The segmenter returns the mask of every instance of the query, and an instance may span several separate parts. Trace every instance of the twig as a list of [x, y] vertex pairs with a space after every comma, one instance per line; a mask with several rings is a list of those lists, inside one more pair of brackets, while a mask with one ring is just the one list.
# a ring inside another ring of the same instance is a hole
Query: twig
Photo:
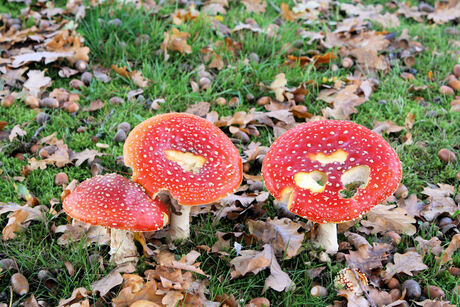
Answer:
[[355, 268], [351, 268], [351, 270], [353, 273], [358, 283], [364, 294], [364, 295], [369, 302], [370, 306], [371, 307], [377, 307], [375, 303], [371, 297], [369, 295], [363, 284], [362, 285], [361, 280], [358, 275]]

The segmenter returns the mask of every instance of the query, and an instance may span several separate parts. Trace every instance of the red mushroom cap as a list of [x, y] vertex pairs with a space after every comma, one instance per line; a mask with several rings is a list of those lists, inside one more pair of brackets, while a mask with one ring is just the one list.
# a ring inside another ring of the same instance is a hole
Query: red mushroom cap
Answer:
[[69, 195], [64, 198], [63, 207], [66, 213], [71, 217], [89, 224], [132, 231], [154, 231], [163, 228], [168, 222], [168, 212], [166, 206], [157, 199], [153, 200], [146, 194], [142, 187], [120, 175], [116, 174], [108, 174], [106, 175], [93, 177], [86, 180], [79, 184]]
[[242, 160], [238, 150], [224, 133], [210, 122], [194, 115], [183, 113], [169, 113], [155, 116], [146, 120], [135, 127], [131, 132], [126, 140], [124, 147], [124, 154], [125, 164], [133, 169], [133, 180], [143, 186], [152, 197], [162, 190], [168, 190], [172, 196], [182, 205], [198, 205], [207, 204], [218, 200], [233, 192], [240, 184], [242, 180]]
[[[379, 135], [363, 126], [347, 121], [326, 120], [309, 122], [292, 128], [274, 142], [265, 156], [262, 169], [263, 178], [268, 190], [276, 199], [281, 200], [289, 195], [288, 209], [293, 213], [318, 223], [339, 223], [357, 218], [368, 211], [374, 206], [382, 202], [396, 190], [401, 179], [402, 174], [401, 163], [393, 148]], [[342, 194], [348, 184], [357, 180], [364, 182], [353, 197], [347, 198]]]

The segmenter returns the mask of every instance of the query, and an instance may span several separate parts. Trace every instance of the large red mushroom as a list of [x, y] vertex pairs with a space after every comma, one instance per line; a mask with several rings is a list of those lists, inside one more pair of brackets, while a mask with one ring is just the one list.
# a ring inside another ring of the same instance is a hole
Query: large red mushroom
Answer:
[[289, 130], [274, 142], [267, 153], [263, 162], [262, 173], [267, 189], [276, 199], [285, 202], [289, 211], [319, 224], [316, 242], [330, 253], [336, 253], [338, 248], [336, 224], [359, 218], [373, 207], [383, 201], [396, 190], [401, 179], [402, 173], [400, 160], [391, 146], [379, 135], [363, 126], [348, 121], [320, 120], [299, 125]]
[[63, 199], [63, 207], [66, 213], [73, 218], [88, 224], [111, 228], [111, 261], [117, 264], [133, 261], [137, 261], [137, 249], [133, 241], [133, 232], [141, 232], [154, 231], [163, 228], [168, 222], [168, 215], [166, 206], [158, 200], [150, 198], [145, 192], [143, 188], [134, 182], [118, 174], [108, 174], [89, 178], [81, 183], [68, 195]]
[[211, 203], [223, 198], [235, 191], [242, 181], [242, 160], [238, 150], [224, 133], [210, 122], [197, 116], [185, 113], [169, 113], [155, 116], [146, 120], [135, 127], [131, 132], [126, 140], [124, 147], [124, 158], [125, 164], [133, 169], [133, 180], [143, 186], [151, 197], [155, 197], [162, 191], [168, 191], [170, 195], [180, 205], [180, 212], [171, 214], [171, 238], [176, 239], [184, 239], [190, 237], [189, 223], [190, 207], [196, 205], [202, 205]]

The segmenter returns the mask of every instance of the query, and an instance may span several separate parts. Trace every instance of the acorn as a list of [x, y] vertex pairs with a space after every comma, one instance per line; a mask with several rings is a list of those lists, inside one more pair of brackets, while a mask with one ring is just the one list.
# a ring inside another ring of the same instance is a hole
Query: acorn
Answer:
[[227, 102], [225, 98], [221, 97], [220, 97], [216, 99], [215, 102], [217, 104], [221, 106], [227, 105], [226, 104]]
[[235, 107], [238, 106], [238, 105], [240, 101], [241, 100], [237, 97], [233, 97], [228, 101], [228, 105], [231, 107]]
[[47, 97], [49, 98], [44, 98], [40, 100], [39, 105], [40, 107], [45, 108], [50, 108], [55, 109], [59, 107], [59, 102], [56, 100], [58, 99]]
[[352, 59], [350, 57], [346, 57], [342, 59], [341, 64], [343, 68], [348, 68], [352, 67], [354, 63]]
[[85, 85], [82, 81], [77, 79], [74, 79], [69, 82], [69, 86], [75, 89], [79, 90], [85, 87]]
[[404, 296], [408, 299], [416, 299], [420, 297], [421, 295], [421, 288], [418, 282], [412, 279], [408, 279], [410, 280], [406, 280], [402, 285], [403, 290], [406, 289], [406, 296]]
[[126, 133], [128, 133], [130, 131], [131, 127], [129, 123], [127, 122], [123, 122], [119, 124], [117, 128], [119, 129], [117, 130], [122, 130]]
[[87, 70], [88, 66], [88, 65], [85, 61], [81, 60], [77, 60], [74, 65], [75, 68], [80, 72], [85, 72]]
[[454, 66], [453, 71], [453, 72], [456, 77], [460, 77], [460, 64], [458, 64]]
[[21, 296], [27, 294], [29, 291], [29, 284], [27, 280], [23, 274], [19, 273], [15, 273], [11, 278], [11, 284], [14, 292]]
[[93, 76], [92, 75], [90, 72], [84, 72], [81, 76], [81, 80], [84, 84], [89, 85], [91, 81]]
[[457, 78], [452, 78], [448, 83], [449, 86], [453, 89], [457, 91], [459, 91], [460, 89], [460, 80], [456, 79]]
[[31, 95], [27, 95], [25, 99], [25, 102], [30, 108], [34, 109], [39, 107], [39, 100], [35, 97]]
[[432, 299], [443, 298], [445, 295], [444, 291], [440, 288], [436, 286], [431, 285], [426, 287], [425, 286], [424, 293], [428, 298]]
[[270, 103], [270, 97], [266, 96], [262, 96], [264, 97], [260, 97], [257, 101], [258, 102], [256, 102], [258, 106], [262, 106]]
[[59, 185], [64, 186], [62, 185], [67, 185], [69, 179], [67, 174], [63, 172], [59, 172], [55, 177], [55, 185]]
[[447, 163], [456, 161], [456, 157], [455, 153], [447, 149], [443, 148], [438, 152], [438, 156], [440, 160]]
[[121, 142], [125, 141], [127, 136], [125, 131], [121, 129], [119, 129], [115, 135], [114, 137], [114, 141], [117, 142]]
[[317, 285], [313, 287], [312, 286], [310, 293], [312, 296], [317, 297], [321, 297], [319, 298], [326, 297], [328, 294], [328, 292], [326, 288], [322, 286], [318, 285]]
[[2, 106], [6, 107], [10, 107], [14, 102], [15, 100], [15, 96], [14, 96], [10, 94], [8, 95], [4, 98], [2, 102]]
[[454, 95], [454, 91], [451, 87], [447, 86], [443, 85], [445, 86], [441, 86], [439, 90], [441, 94], [446, 95], [450, 95], [448, 96]]
[[74, 113], [78, 111], [79, 109], [79, 104], [75, 102], [65, 102], [62, 108], [67, 112], [72, 113]]
[[199, 85], [201, 89], [205, 89], [209, 87], [211, 83], [211, 80], [208, 78], [204, 77], [199, 79]]

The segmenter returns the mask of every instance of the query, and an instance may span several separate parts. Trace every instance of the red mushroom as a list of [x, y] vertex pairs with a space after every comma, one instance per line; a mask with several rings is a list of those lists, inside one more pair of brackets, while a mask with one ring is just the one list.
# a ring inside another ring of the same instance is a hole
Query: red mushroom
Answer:
[[[287, 207], [291, 212], [320, 224], [316, 241], [330, 253], [334, 253], [338, 250], [336, 223], [340, 223], [358, 218], [383, 201], [396, 190], [401, 179], [402, 173], [400, 160], [394, 150], [381, 136], [362, 126], [348, 121], [325, 120], [309, 122], [292, 128], [275, 141], [267, 153], [263, 162], [262, 173], [267, 189], [278, 200], [288, 202]], [[355, 189], [355, 193], [350, 193], [350, 187]]]
[[179, 214], [171, 214], [171, 227], [173, 239], [184, 239], [190, 237], [189, 222], [190, 206], [208, 204], [223, 198], [234, 191], [240, 184], [242, 180], [242, 160], [237, 149], [226, 135], [209, 121], [191, 114], [181, 113], [169, 113], [155, 116], [146, 120], [135, 127], [131, 132], [126, 140], [124, 147], [124, 158], [125, 164], [133, 169], [133, 180], [143, 186], [153, 198], [161, 191], [167, 190], [175, 201], [182, 205]]
[[112, 262], [119, 264], [124, 262], [137, 260], [137, 250], [134, 244], [132, 232], [137, 232], [154, 231], [163, 228], [168, 222], [168, 215], [166, 206], [162, 202], [150, 198], [145, 192], [142, 187], [120, 175], [116, 174], [108, 174], [101, 176], [97, 176], [86, 180], [81, 183], [68, 195], [63, 199], [63, 207], [66, 213], [73, 218], [89, 224], [111, 228], [111, 248]]

